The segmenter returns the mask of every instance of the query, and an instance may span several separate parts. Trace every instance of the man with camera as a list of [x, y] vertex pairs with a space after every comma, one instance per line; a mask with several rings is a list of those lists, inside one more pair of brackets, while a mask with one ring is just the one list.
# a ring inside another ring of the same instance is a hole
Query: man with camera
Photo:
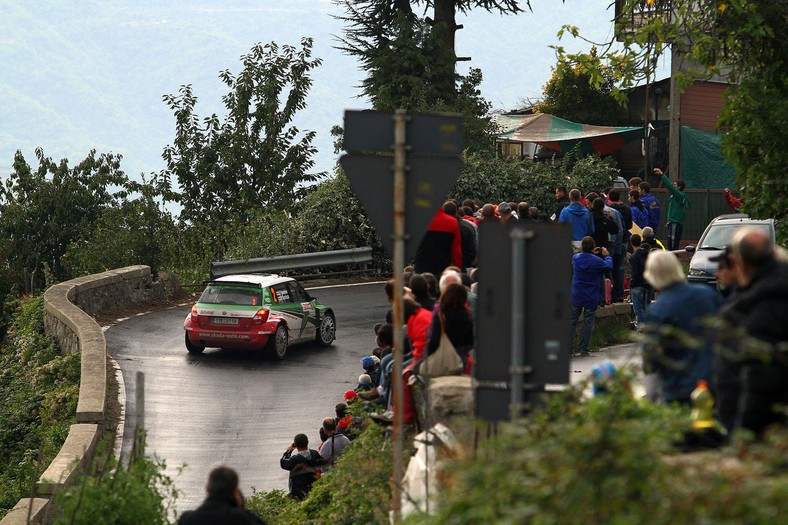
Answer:
[[572, 260], [573, 272], [571, 296], [572, 294], [571, 323], [571, 338], [573, 346], [577, 322], [582, 311], [584, 322], [584, 328], [579, 350], [581, 356], [588, 356], [588, 349], [593, 330], [601, 289], [602, 279], [605, 272], [613, 269], [613, 261], [607, 249], [603, 248], [597, 248], [592, 237], [586, 236], [581, 239], [581, 252], [574, 255]]

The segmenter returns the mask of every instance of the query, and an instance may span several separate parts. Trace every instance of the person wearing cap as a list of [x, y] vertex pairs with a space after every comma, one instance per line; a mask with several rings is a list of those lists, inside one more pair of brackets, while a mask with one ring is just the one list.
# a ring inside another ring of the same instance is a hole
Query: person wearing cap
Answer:
[[320, 456], [326, 460], [321, 469], [324, 473], [330, 470], [335, 464], [346, 448], [350, 444], [350, 440], [344, 435], [337, 432], [337, 421], [333, 418], [329, 417], [324, 419], [322, 424], [322, 428], [328, 438], [324, 441], [319, 450]]
[[719, 254], [709, 258], [709, 261], [718, 263], [718, 267], [715, 276], [716, 276], [717, 288], [723, 298], [727, 299], [734, 292], [736, 285], [736, 271], [732, 257], [732, 247], [729, 245]]
[[500, 220], [503, 223], [512, 224], [517, 222], [517, 218], [513, 214], [513, 210], [508, 202], [501, 202], [498, 206], [497, 210], [499, 214]]
[[644, 278], [661, 293], [649, 307], [644, 317], [642, 329], [644, 336], [642, 348], [645, 373], [657, 373], [661, 384], [660, 397], [663, 403], [690, 404], [690, 397], [699, 380], [710, 382], [714, 352], [712, 339], [708, 333], [707, 324], [716, 314], [722, 302], [720, 295], [708, 285], [687, 283], [682, 267], [676, 256], [668, 251], [655, 250], [648, 254], [645, 265]]
[[572, 189], [569, 193], [569, 198], [570, 204], [562, 210], [558, 219], [560, 222], [568, 224], [572, 227], [572, 243], [575, 254], [582, 252], [581, 242], [585, 236], [593, 237], [594, 229], [593, 219], [590, 212], [581, 202], [581, 192], [577, 189]]
[[373, 355], [362, 357], [361, 364], [364, 370], [364, 374], [368, 375], [371, 380], [371, 384], [376, 385], [378, 381], [380, 372], [379, 373], [379, 369], [380, 359]]
[[372, 389], [372, 380], [368, 374], [361, 374], [358, 378], [358, 383], [354, 391], [358, 394], [368, 391]]

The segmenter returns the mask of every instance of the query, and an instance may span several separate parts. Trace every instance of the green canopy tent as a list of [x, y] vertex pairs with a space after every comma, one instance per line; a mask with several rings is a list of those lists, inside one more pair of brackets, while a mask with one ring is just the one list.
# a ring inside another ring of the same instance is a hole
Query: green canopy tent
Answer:
[[627, 143], [643, 138], [643, 127], [626, 127], [596, 126], [571, 122], [545, 113], [524, 115], [500, 115], [495, 120], [502, 131], [497, 136], [499, 141], [510, 142], [530, 142], [557, 151], [567, 152], [579, 144], [581, 151], [588, 153], [608, 154], [623, 148]]

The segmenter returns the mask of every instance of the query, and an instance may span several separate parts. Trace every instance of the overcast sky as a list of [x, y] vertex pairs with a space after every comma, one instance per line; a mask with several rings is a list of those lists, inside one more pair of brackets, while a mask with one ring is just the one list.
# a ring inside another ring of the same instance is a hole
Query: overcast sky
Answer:
[[[224, 69], [239, 71], [239, 57], [258, 41], [297, 45], [303, 35], [315, 38], [313, 56], [323, 58], [323, 66], [314, 72], [315, 83], [308, 99], [309, 107], [298, 116], [298, 127], [317, 131], [317, 171], [332, 171], [335, 161], [329, 129], [342, 122], [343, 110], [369, 108], [356, 88], [362, 76], [354, 59], [332, 48], [343, 26], [330, 16], [341, 12], [330, 0], [142, 1], [113, 1], [93, 2], [62, 0], [27, 2], [0, 0], [0, 174], [9, 173], [15, 150], [21, 149], [29, 164], [35, 164], [34, 148], [40, 146], [51, 158], [68, 158], [72, 165], [86, 156], [90, 148], [124, 154], [123, 168], [135, 179], [142, 173], [158, 172], [163, 166], [161, 152], [174, 136], [173, 116], [161, 100], [163, 94], [176, 93], [180, 85], [191, 84], [199, 101], [197, 112], [202, 116], [222, 109], [220, 98], [225, 92], [217, 74]], [[556, 34], [564, 22], [579, 26], [582, 33], [598, 43], [610, 39], [612, 11], [606, 11], [607, 0], [532, 0], [533, 11], [508, 17], [477, 10], [457, 20], [466, 27], [457, 33], [456, 54], [473, 58], [460, 64], [460, 74], [475, 66], [484, 72], [483, 95], [498, 110], [513, 109], [526, 99], [538, 99], [556, 61], [549, 44], [558, 44]], [[572, 49], [590, 49], [590, 44], [568, 40], [560, 44]]]

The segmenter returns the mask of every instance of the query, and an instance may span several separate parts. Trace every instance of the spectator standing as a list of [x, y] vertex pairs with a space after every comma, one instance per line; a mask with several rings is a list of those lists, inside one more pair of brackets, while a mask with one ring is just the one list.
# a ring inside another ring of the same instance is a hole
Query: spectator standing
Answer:
[[719, 418], [729, 431], [744, 427], [759, 436], [770, 424], [786, 424], [785, 406], [788, 406], [788, 360], [785, 349], [788, 338], [788, 263], [778, 258], [770, 236], [762, 230], [750, 227], [743, 227], [735, 233], [732, 239], [732, 261], [736, 269], [737, 279], [736, 291], [720, 313], [720, 337], [724, 351], [718, 353], [715, 365], [715, 382]]
[[685, 181], [679, 178], [674, 184], [659, 168], [655, 168], [654, 173], [660, 177], [662, 182], [669, 193], [667, 209], [667, 234], [668, 250], [678, 250], [683, 231], [683, 227], [687, 210], [693, 206], [685, 191]]
[[731, 193], [730, 189], [726, 188], [724, 190], [724, 197], [726, 202], [731, 209], [735, 213], [740, 213], [740, 209], [743, 203], [743, 199], [741, 198], [734, 197]]
[[559, 220], [562, 210], [568, 206], [569, 206], [570, 202], [567, 192], [567, 188], [564, 186], [558, 186], [555, 191], [555, 197], [557, 202], [555, 211], [552, 218], [554, 220]]
[[414, 259], [414, 272], [419, 273], [429, 272], [439, 276], [447, 266], [454, 265], [458, 267], [462, 265], [462, 240], [457, 216], [447, 214], [441, 207], [435, 214], [432, 221], [418, 247]]
[[641, 233], [643, 228], [648, 227], [648, 213], [640, 199], [640, 193], [636, 190], [631, 190], [629, 193], [629, 200], [632, 219], [633, 224], [637, 226], [639, 231], [635, 233]]
[[612, 234], [614, 237], [619, 231], [618, 225], [612, 216], [613, 210], [606, 211], [605, 206], [604, 199], [600, 197], [596, 197], [592, 203], [591, 213], [594, 225], [594, 231], [592, 237], [594, 239], [596, 247], [604, 248], [611, 252], [610, 238]]
[[461, 259], [463, 272], [468, 267], [472, 266], [475, 262], [477, 254], [477, 227], [474, 223], [464, 220], [455, 202], [448, 201], [443, 204], [443, 210], [447, 215], [456, 217], [459, 228], [461, 243], [461, 251], [462, 255]]
[[184, 512], [178, 521], [178, 525], [214, 525], [218, 524], [235, 525], [264, 525], [265, 522], [245, 509], [243, 496], [239, 488], [239, 479], [236, 471], [226, 466], [220, 466], [213, 469], [210, 473], [205, 488], [208, 495], [198, 509]]
[[639, 328], [643, 322], [652, 291], [649, 283], [645, 280], [644, 273], [646, 260], [651, 248], [648, 243], [643, 243], [640, 234], [633, 234], [629, 240], [633, 248], [633, 253], [630, 259], [630, 296], [635, 316], [635, 327]]
[[640, 196], [640, 200], [642, 203], [648, 214], [647, 226], [650, 226], [656, 234], [659, 226], [661, 210], [659, 201], [650, 193], [651, 185], [647, 182], [642, 182], [639, 184]]
[[592, 237], [586, 235], [581, 242], [582, 252], [574, 255], [572, 261], [573, 273], [571, 293], [572, 297], [571, 317], [570, 326], [571, 341], [574, 341], [577, 322], [583, 312], [584, 328], [580, 346], [580, 355], [587, 356], [589, 344], [593, 331], [596, 313], [599, 302], [601, 278], [606, 270], [612, 270], [613, 265], [612, 259], [606, 249], [602, 248], [595, 254], [596, 248]]
[[338, 433], [336, 420], [330, 417], [323, 419], [322, 428], [327, 437], [321, 446], [319, 452], [320, 456], [325, 460], [322, 468], [323, 473], [329, 471], [335, 464], [351, 441], [344, 435]]
[[665, 246], [656, 238], [654, 230], [650, 226], [646, 226], [642, 231], [642, 238], [644, 243], [648, 243], [652, 249], [658, 249], [664, 251], [666, 250]]
[[309, 492], [314, 482], [317, 478], [317, 472], [318, 466], [323, 464], [325, 461], [316, 450], [308, 449], [308, 437], [304, 434], [297, 434], [294, 438], [293, 443], [288, 447], [280, 460], [280, 465], [282, 469], [289, 471], [289, 496], [299, 500], [304, 498]]
[[446, 333], [456, 351], [467, 366], [468, 360], [468, 352], [474, 347], [473, 320], [468, 304], [468, 296], [467, 289], [462, 284], [452, 283], [446, 286], [441, 295], [438, 307], [433, 312], [427, 349], [427, 354], [432, 354], [439, 346], [442, 332]]
[[519, 220], [514, 216], [513, 211], [511, 205], [507, 202], [503, 202], [498, 205], [498, 211], [501, 223], [514, 224]]
[[610, 234], [610, 249], [613, 262], [612, 283], [613, 281], [612, 302], [615, 303], [622, 302], [624, 298], [625, 263], [626, 259], [628, 234], [625, 241], [624, 220], [620, 212], [616, 209], [610, 206], [605, 206], [604, 210], [614, 222], [618, 232]]
[[[480, 212], [481, 216], [479, 222], [479, 223], [486, 222], [498, 222], [498, 218], [495, 214], [495, 208], [492, 204], [488, 203], [483, 205]], [[441, 272], [433, 274], [436, 275], [440, 275]]]
[[575, 253], [581, 252], [582, 239], [587, 236], [592, 236], [594, 232], [594, 224], [591, 214], [587, 208], [580, 202], [581, 194], [578, 189], [572, 189], [569, 194], [569, 198], [570, 204], [561, 211], [559, 218], [559, 222], [566, 223], [572, 227], [572, 242]]
[[650, 253], [646, 261], [644, 277], [660, 294], [645, 313], [642, 330], [646, 338], [643, 347], [644, 372], [649, 373], [655, 372], [659, 378], [661, 386], [660, 399], [666, 403], [690, 404], [690, 397], [699, 380], [711, 381], [713, 353], [713, 340], [708, 333], [709, 320], [715, 316], [721, 303], [721, 297], [710, 286], [687, 283], [681, 266], [676, 256], [667, 251], [655, 251]]

